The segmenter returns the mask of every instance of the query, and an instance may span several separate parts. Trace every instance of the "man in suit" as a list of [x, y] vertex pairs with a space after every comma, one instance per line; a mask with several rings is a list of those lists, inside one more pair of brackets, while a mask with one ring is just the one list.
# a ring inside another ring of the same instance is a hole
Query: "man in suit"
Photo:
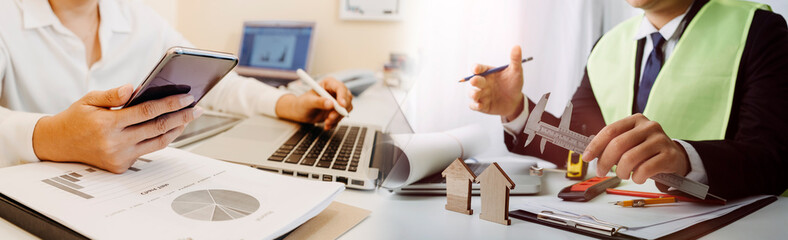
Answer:
[[[583, 161], [598, 159], [597, 176], [603, 176], [616, 164], [616, 176], [641, 184], [657, 173], [674, 173], [710, 185], [710, 192], [726, 199], [758, 194], [781, 194], [788, 186], [788, 180], [782, 172], [788, 167], [788, 113], [788, 98], [782, 97], [788, 90], [788, 29], [783, 17], [770, 11], [767, 5], [730, 0], [626, 0], [634, 7], [644, 9], [644, 15], [633, 18], [618, 25], [599, 40], [590, 55], [582, 81], [571, 101], [574, 106], [570, 129], [585, 135], [596, 135], [583, 154]], [[527, 134], [521, 133], [529, 112], [535, 105], [521, 91], [523, 84], [520, 47], [512, 49], [510, 67], [501, 72], [471, 79], [474, 88], [472, 109], [489, 114], [501, 115], [506, 131], [504, 139], [510, 151], [539, 157], [561, 165], [566, 161], [567, 151], [548, 143], [543, 155], [536, 144], [523, 147]], [[556, 126], [559, 121], [554, 115], [544, 114], [541, 120]], [[477, 65], [474, 70], [476, 74], [486, 71], [490, 66]], [[668, 189], [658, 183], [661, 190]]]

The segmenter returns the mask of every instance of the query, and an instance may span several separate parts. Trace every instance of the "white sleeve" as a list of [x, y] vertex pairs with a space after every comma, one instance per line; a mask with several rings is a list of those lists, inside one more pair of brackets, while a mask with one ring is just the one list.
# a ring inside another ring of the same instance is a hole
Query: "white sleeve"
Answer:
[[[40, 114], [12, 111], [4, 107], [0, 106], [0, 167], [10, 166], [22, 163], [39, 161], [34, 152], [33, 148], [32, 139], [33, 131], [39, 119], [46, 115]], [[4, 45], [0, 41], [0, 95], [2, 92], [2, 88], [5, 77], [8, 61]]]
[[201, 100], [200, 105], [212, 110], [216, 111], [240, 114], [247, 116], [262, 114], [274, 117], [277, 117], [275, 110], [276, 104], [280, 97], [288, 93], [287, 91], [276, 89], [257, 80], [252, 78], [243, 77], [234, 72], [231, 72], [224, 78]]
[[685, 150], [689, 159], [690, 165], [691, 170], [685, 177], [689, 179], [697, 181], [701, 183], [708, 184], [707, 174], [701, 158], [695, 148], [690, 144], [682, 140], [674, 139], [674, 141], [678, 142]]
[[501, 117], [501, 119], [505, 132], [513, 137], [514, 137], [518, 134], [523, 131], [524, 126], [526, 123], [529, 113], [528, 104], [528, 100], [525, 95], [523, 98], [523, 106], [524, 106], [523, 110], [519, 116], [513, 120], [507, 122], [505, 117]]
[[[211, 110], [249, 116], [261, 114], [276, 117], [275, 106], [280, 97], [290, 92], [272, 87], [253, 78], [243, 77], [234, 72], [230, 72], [202, 99], [199, 105]], [[161, 24], [164, 28], [163, 32], [166, 49], [173, 46], [195, 47], [191, 43], [172, 27], [163, 18], [158, 17]]]
[[10, 166], [25, 163], [39, 161], [33, 149], [33, 143], [32, 139], [34, 129], [37, 123], [45, 114], [41, 114], [13, 111], [0, 107], [0, 167]]

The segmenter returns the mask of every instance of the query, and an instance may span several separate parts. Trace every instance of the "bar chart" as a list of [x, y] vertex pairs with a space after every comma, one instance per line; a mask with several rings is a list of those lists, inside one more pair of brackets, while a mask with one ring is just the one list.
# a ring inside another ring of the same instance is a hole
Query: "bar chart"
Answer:
[[[42, 182], [76, 196], [86, 199], [92, 199], [97, 196], [88, 192], [90, 190], [95, 190], [92, 192], [100, 193], [100, 187], [94, 184], [91, 184], [92, 180], [103, 178], [114, 174], [92, 167], [88, 167], [78, 171], [73, 171], [57, 176], [41, 180]], [[133, 174], [140, 171], [147, 166], [152, 164], [154, 161], [143, 158], [138, 158], [136, 162], [129, 168], [126, 174]]]

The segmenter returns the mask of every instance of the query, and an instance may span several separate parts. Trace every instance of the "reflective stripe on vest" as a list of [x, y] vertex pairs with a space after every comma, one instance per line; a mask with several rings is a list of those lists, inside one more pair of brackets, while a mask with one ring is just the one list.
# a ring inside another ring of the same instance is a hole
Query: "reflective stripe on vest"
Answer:
[[[703, 6], [690, 22], [675, 47], [673, 52], [664, 64], [651, 90], [647, 104], [643, 114], [651, 120], [658, 122], [670, 138], [689, 140], [711, 140], [724, 139], [729, 119], [734, 90], [740, 61], [754, 13], [758, 9], [770, 10], [768, 5], [732, 0], [711, 0]], [[589, 57], [587, 68], [589, 80], [607, 125], [631, 115], [634, 98], [637, 40], [632, 40], [644, 16], [640, 15], [621, 23], [601, 38]]]

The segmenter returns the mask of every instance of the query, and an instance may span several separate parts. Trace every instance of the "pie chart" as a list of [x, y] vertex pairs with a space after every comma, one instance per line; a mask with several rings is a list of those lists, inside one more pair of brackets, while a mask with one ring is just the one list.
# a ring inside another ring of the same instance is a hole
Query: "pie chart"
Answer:
[[207, 189], [194, 191], [183, 194], [174, 199], [171, 205], [172, 209], [178, 214], [191, 219], [205, 221], [224, 221], [242, 218], [253, 213], [259, 209], [260, 205], [259, 201], [255, 198], [247, 194], [235, 191], [219, 189]]

